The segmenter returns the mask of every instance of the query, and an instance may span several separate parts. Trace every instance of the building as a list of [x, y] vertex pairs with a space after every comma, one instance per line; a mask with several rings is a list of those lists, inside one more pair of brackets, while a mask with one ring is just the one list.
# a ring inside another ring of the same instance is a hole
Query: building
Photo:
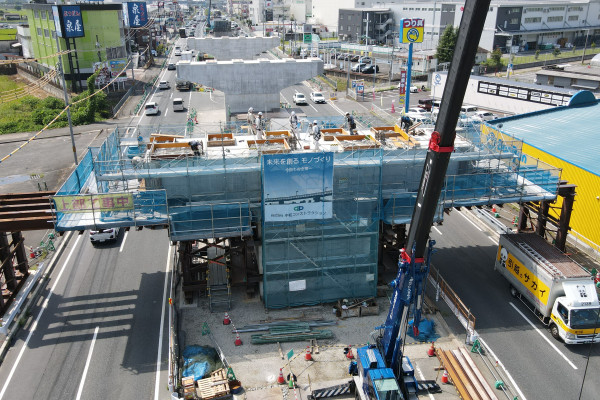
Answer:
[[368, 37], [368, 44], [385, 44], [392, 41], [395, 28], [391, 12], [389, 9], [376, 9], [353, 8], [349, 9], [340, 9], [337, 29], [340, 40], [352, 42], [362, 42]]
[[298, 23], [305, 23], [308, 19], [312, 17], [312, 6], [313, 0], [292, 0], [290, 6], [289, 11], [290, 15], [289, 19], [292, 19]]
[[32, 50], [31, 35], [29, 25], [17, 25], [17, 39], [20, 45], [21, 43], [22, 54], [24, 58], [32, 58], [33, 56]]
[[576, 90], [588, 90], [596, 93], [599, 91], [600, 77], [600, 67], [595, 66], [567, 65], [548, 66], [536, 72], [536, 84]]
[[[68, 39], [59, 36], [57, 47], [55, 23], [51, 4], [27, 4], [23, 6], [27, 12], [33, 57], [38, 58], [41, 65], [49, 69], [55, 69], [59, 58], [50, 56], [62, 51], [71, 50], [77, 50], [63, 56], [62, 62], [67, 84], [73, 91], [80, 91], [86, 85], [86, 80], [95, 70], [95, 63], [117, 62], [121, 64], [128, 59], [125, 42], [122, 4], [89, 4], [83, 3], [78, 5], [81, 10], [81, 16], [84, 36]], [[61, 85], [58, 79], [55, 83]]]
[[[569, 101], [568, 105], [487, 122], [482, 128], [482, 142], [493, 143], [507, 143], [515, 139], [522, 142], [522, 148], [519, 154], [520, 162], [527, 164], [529, 159], [536, 158], [553, 167], [562, 169], [561, 179], [576, 185], [575, 203], [570, 222], [571, 235], [579, 241], [586, 244], [600, 254], [600, 166], [597, 161], [600, 153], [600, 143], [597, 132], [598, 118], [600, 114], [600, 101], [594, 98], [592, 92], [580, 91]], [[557, 217], [556, 210], [561, 208], [560, 197], [557, 205], [549, 208], [550, 217]]]

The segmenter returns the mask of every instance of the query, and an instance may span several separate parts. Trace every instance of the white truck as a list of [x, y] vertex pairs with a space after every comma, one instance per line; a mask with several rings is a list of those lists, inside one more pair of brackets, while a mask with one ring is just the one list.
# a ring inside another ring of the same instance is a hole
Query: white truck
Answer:
[[587, 343], [600, 341], [600, 305], [593, 278], [589, 272], [536, 234], [531, 233], [501, 234], [495, 264], [495, 268], [509, 281], [511, 294], [521, 299], [549, 329], [555, 339], [562, 340], [567, 344]]

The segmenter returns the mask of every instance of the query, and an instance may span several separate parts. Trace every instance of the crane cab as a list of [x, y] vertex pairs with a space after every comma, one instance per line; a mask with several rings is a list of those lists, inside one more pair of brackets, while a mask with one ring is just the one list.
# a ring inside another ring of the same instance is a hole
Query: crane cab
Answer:
[[378, 349], [374, 348], [364, 347], [357, 350], [358, 366], [358, 374], [355, 378], [357, 394], [357, 399], [366, 400], [404, 400], [403, 396], [393, 372], [392, 369], [386, 367], [383, 359]]

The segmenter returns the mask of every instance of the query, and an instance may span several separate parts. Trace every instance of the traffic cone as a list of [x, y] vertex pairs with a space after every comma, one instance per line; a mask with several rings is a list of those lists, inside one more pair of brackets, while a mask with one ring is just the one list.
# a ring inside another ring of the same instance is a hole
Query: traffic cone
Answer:
[[308, 361], [313, 361], [313, 359], [310, 351], [310, 347], [308, 345], [307, 347], [305, 356], [305, 360]]
[[282, 372], [282, 368], [280, 368], [280, 371], [279, 376], [277, 380], [277, 383], [280, 384], [285, 384], [285, 380]]
[[434, 342], [432, 342], [431, 345], [432, 346], [428, 349], [427, 354], [430, 358], [431, 357], [435, 356], [435, 351]]
[[441, 378], [441, 382], [444, 384], [449, 384], [449, 380], [448, 373], [445, 369], [444, 372]]
[[236, 332], [236, 338], [235, 343], [234, 341], [235, 346], [241, 346], [242, 344], [241, 337], [240, 339], [239, 332]]
[[346, 358], [349, 359], [354, 359], [354, 357], [351, 346], [348, 346], [348, 352], [346, 354]]
[[496, 208], [494, 205], [492, 208], [492, 213], [496, 213]]
[[391, 113], [395, 113], [395, 107], [393, 102], [392, 101], [391, 108]]
[[229, 317], [227, 312], [226, 311], [225, 316], [223, 321], [223, 325], [227, 325], [231, 324], [231, 320], [230, 317]]
[[30, 249], [30, 258], [35, 258], [35, 251], [34, 253], [32, 246]]
[[595, 281], [596, 283], [600, 282], [600, 271], [598, 272], [597, 273], [595, 277]]

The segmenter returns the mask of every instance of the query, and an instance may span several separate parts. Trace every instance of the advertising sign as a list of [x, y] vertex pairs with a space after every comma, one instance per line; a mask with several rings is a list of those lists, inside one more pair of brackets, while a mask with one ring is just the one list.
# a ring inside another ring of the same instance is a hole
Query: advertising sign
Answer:
[[399, 89], [399, 95], [401, 96], [406, 94], [407, 73], [406, 71], [407, 70], [402, 70], [400, 73], [400, 79], [398, 87]]
[[68, 213], [77, 213], [97, 211], [105, 212], [114, 211], [132, 210], [134, 205], [133, 196], [131, 193], [115, 193], [111, 194], [78, 195], [68, 196], [54, 196], [55, 208], [57, 212]]
[[519, 280], [522, 285], [526, 287], [541, 304], [547, 305], [548, 299], [550, 292], [548, 286], [526, 267], [513, 255], [504, 247], [500, 245], [497, 255], [497, 261], [499, 261], [503, 267], [509, 270], [513, 276]]
[[356, 86], [357, 95], [358, 94], [364, 94], [364, 85], [362, 84], [360, 84]]
[[400, 22], [400, 32], [399, 39], [400, 43], [419, 43], [423, 42], [424, 30], [424, 20], [419, 18], [414, 19], [402, 19]]
[[127, 59], [116, 59], [109, 61], [109, 66], [111, 74], [111, 80], [115, 78], [115, 82], [122, 82], [127, 81], [127, 76], [120, 76], [124, 71], [127, 64]]
[[125, 22], [128, 26], [133, 28], [137, 27], [141, 27], [145, 26], [148, 22], [148, 16], [146, 6], [146, 2], [128, 2], [124, 3], [123, 2], [124, 16], [126, 16]]
[[59, 6], [60, 14], [62, 21], [62, 27], [61, 32], [65, 38], [75, 38], [84, 36], [84, 29], [80, 6]]
[[332, 151], [323, 153], [303, 154], [276, 154], [263, 156], [263, 192], [264, 218], [265, 222], [332, 218], [333, 212], [332, 208], [333, 192], [333, 163], [334, 157]]

